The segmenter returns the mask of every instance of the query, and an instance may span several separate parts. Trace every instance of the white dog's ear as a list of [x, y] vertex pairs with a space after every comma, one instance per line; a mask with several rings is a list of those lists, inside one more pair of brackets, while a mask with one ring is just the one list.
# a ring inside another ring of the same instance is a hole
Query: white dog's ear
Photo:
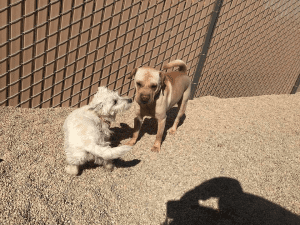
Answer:
[[103, 103], [100, 103], [92, 106], [90, 106], [89, 110], [92, 110], [97, 112], [101, 110], [103, 107]]

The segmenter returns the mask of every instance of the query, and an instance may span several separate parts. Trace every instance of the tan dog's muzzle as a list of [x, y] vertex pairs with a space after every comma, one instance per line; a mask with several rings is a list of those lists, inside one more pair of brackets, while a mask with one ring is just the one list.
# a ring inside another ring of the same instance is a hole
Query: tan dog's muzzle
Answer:
[[143, 105], [148, 104], [152, 104], [157, 98], [161, 90], [159, 87], [156, 91], [155, 91], [150, 88], [145, 87], [141, 89], [140, 88], [137, 100], [138, 103]]
[[149, 102], [150, 98], [150, 94], [142, 94], [141, 93], [140, 98], [142, 104], [147, 104]]
[[153, 94], [154, 94], [152, 90], [146, 87], [145, 87], [138, 89], [138, 96], [137, 101], [138, 103], [143, 105], [146, 104], [152, 103], [154, 99], [153, 98]]

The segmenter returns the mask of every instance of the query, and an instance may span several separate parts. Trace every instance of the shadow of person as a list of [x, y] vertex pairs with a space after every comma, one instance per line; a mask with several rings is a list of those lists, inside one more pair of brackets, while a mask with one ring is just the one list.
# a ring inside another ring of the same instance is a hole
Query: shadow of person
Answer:
[[[145, 118], [141, 127], [137, 141], [139, 141], [145, 133], [152, 135], [156, 135], [157, 133], [157, 120], [154, 118]], [[166, 137], [168, 130], [172, 127], [178, 113], [179, 109], [178, 107], [173, 107], [167, 112], [167, 116], [166, 123], [162, 139], [162, 143], [163, 143]], [[183, 123], [186, 117], [184, 113], [179, 122], [178, 127], [180, 127]]]
[[[225, 177], [218, 177], [205, 182], [188, 192], [178, 201], [169, 201], [167, 204], [167, 218], [163, 224], [190, 224], [207, 225], [220, 224], [229, 225], [234, 224], [259, 225], [263, 224], [274, 225], [285, 225], [283, 224], [293, 225], [300, 224], [300, 216], [292, 213], [278, 205], [258, 196], [243, 192], [241, 185], [237, 180]], [[202, 206], [197, 202], [200, 200], [207, 200], [213, 197], [214, 198], [218, 198], [218, 209], [214, 209]]]

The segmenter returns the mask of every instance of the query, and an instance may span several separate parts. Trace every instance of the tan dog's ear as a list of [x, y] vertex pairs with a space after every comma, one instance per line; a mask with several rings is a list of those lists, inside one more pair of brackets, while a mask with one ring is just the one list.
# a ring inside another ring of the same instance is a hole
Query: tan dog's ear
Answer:
[[164, 72], [160, 71], [159, 74], [161, 81], [161, 88], [163, 92], [164, 95], [164, 91], [166, 86], [166, 78]]
[[130, 74], [131, 75], [128, 75], [127, 79], [130, 79], [135, 76], [136, 72], [137, 72], [137, 68], [134, 68]]

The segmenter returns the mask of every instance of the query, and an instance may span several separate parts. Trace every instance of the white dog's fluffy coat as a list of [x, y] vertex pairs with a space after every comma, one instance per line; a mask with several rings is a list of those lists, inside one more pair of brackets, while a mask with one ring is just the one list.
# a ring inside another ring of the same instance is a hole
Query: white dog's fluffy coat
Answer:
[[74, 110], [65, 120], [63, 127], [65, 138], [65, 151], [68, 164], [66, 168], [66, 172], [73, 175], [77, 175], [79, 172], [79, 166], [84, 164], [85, 162], [94, 160], [95, 164], [103, 165], [109, 169], [113, 169], [112, 160], [120, 157], [129, 151], [133, 147], [126, 145], [113, 148], [109, 146], [110, 142], [109, 141], [111, 131], [109, 130], [110, 122], [114, 121], [117, 113], [129, 109], [133, 100], [121, 97], [115, 92], [111, 91], [104, 87], [99, 87], [98, 90], [90, 104]]

